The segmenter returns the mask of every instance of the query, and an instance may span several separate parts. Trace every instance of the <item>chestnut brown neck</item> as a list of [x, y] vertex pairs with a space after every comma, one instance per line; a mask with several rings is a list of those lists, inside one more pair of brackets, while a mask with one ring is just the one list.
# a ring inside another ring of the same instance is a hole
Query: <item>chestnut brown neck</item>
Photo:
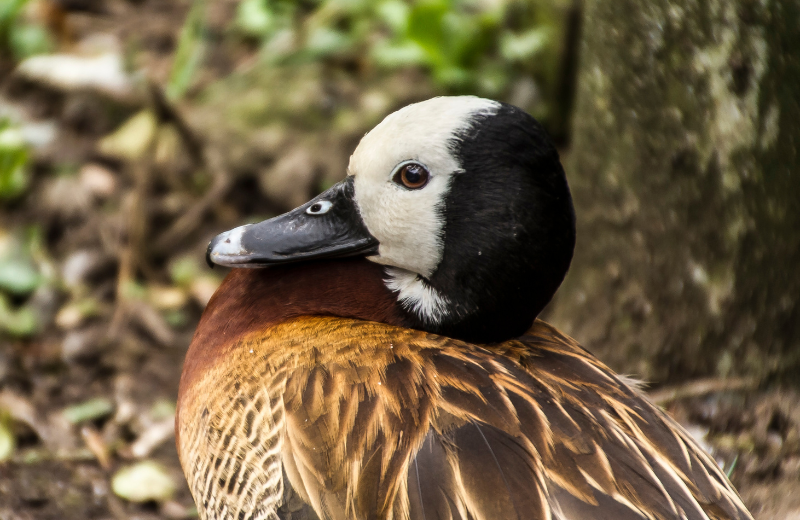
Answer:
[[207, 367], [224, 356], [227, 349], [243, 336], [268, 330], [271, 326], [299, 316], [326, 315], [380, 322], [405, 327], [409, 324], [394, 295], [384, 285], [385, 274], [382, 267], [364, 259], [358, 258], [255, 269], [235, 269], [231, 271], [211, 299], [202, 316], [185, 359], [181, 384], [182, 390]]

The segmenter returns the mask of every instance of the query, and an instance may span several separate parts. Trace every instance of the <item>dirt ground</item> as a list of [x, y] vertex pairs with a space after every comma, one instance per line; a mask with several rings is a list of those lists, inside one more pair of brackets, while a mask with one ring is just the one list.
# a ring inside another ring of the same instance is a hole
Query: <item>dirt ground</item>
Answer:
[[[0, 204], [0, 242], [22, 251], [42, 281], [30, 292], [9, 296], [11, 307], [31, 309], [38, 317], [39, 328], [28, 334], [0, 334], [0, 421], [17, 441], [9, 460], [0, 464], [0, 520], [193, 518], [197, 514], [179, 466], [171, 425], [183, 357], [205, 303], [225, 273], [223, 269], [208, 270], [203, 263], [204, 248], [212, 235], [243, 222], [281, 212], [342, 174], [349, 149], [372, 121], [369, 117], [329, 133], [319, 130], [334, 124], [331, 116], [292, 134], [292, 120], [279, 130], [262, 132], [242, 146], [224, 139], [226, 125], [213, 125], [221, 117], [219, 95], [204, 95], [204, 88], [252, 63], [255, 49], [226, 43], [225, 29], [236, 3], [222, 0], [210, 6], [208, 58], [185, 102], [170, 105], [157, 90], [140, 89], [136, 95], [115, 96], [89, 89], [66, 89], [21, 76], [8, 56], [0, 60], [0, 109], [14, 112], [30, 128], [45, 124], [55, 137], [32, 152], [29, 186], [23, 196]], [[665, 381], [653, 386], [650, 393], [713, 452], [758, 520], [800, 519], [800, 394], [793, 388], [774, 388], [759, 382], [711, 379], [673, 385]], [[126, 1], [86, 2], [82, 11], [36, 15], [52, 26], [63, 52], [78, 49], [94, 34], [118, 43], [147, 74], [147, 84], [164, 85], [189, 2]], [[431, 88], [412, 73], [360, 82], [315, 69], [310, 78], [297, 73], [294, 80], [314, 83], [330, 103], [377, 106], [376, 113], [430, 94]], [[138, 501], [123, 498], [111, 488], [120, 471], [144, 461], [156, 462], [158, 473], [175, 483], [174, 493]], [[155, 115], [151, 143], [134, 158], [109, 149], [107, 137], [144, 110]], [[282, 181], [301, 169], [315, 172], [300, 183]], [[377, 101], [373, 91], [384, 86], [391, 99]], [[325, 157], [310, 156], [308, 151], [325, 144]], [[41, 2], [45, 5], [62, 5], [70, 2]]]

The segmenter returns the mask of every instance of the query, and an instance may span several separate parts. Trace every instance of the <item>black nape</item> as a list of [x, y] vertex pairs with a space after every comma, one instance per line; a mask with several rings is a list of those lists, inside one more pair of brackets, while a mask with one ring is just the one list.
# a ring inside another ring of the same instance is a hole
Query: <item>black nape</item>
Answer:
[[508, 340], [524, 333], [554, 294], [569, 268], [575, 243], [575, 216], [568, 184], [556, 150], [543, 128], [534, 118], [514, 106], [503, 104], [494, 115], [478, 115], [469, 129], [452, 140], [451, 146], [464, 171], [454, 175], [449, 193], [440, 209], [445, 221], [443, 259], [428, 283], [451, 300], [450, 315], [438, 326], [419, 324], [419, 328], [473, 342], [487, 343]]

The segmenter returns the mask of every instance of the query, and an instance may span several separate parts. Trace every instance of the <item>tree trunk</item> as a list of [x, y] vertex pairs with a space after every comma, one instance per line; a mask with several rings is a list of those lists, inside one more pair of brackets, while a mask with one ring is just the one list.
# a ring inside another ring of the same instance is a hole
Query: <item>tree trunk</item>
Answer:
[[571, 154], [566, 163], [578, 214], [578, 243], [572, 269], [547, 316], [618, 370], [659, 382], [696, 376], [744, 374], [761, 378], [799, 373], [800, 363], [800, 168], [800, 3], [796, 0], [586, 0]]

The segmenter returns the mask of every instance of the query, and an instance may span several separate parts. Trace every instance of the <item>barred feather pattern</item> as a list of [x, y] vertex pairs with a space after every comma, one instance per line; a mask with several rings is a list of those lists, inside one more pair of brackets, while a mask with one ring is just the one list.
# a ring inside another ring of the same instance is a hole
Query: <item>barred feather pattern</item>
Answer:
[[[680, 426], [571, 339], [539, 320], [525, 336], [505, 343], [480, 346], [424, 332], [372, 322], [326, 317], [301, 317], [273, 327], [264, 333], [238, 340], [226, 359], [197, 382], [192, 402], [183, 404], [178, 418], [181, 458], [202, 519], [248, 518], [398, 519], [494, 519], [569, 520], [589, 518], [640, 519], [750, 519], [749, 513], [717, 465]], [[305, 511], [286, 512], [287, 491], [308, 506]]]
[[234, 374], [209, 378], [220, 385], [210, 388], [208, 402], [201, 396], [201, 401], [182, 412], [193, 419], [191, 424], [178, 420], [183, 452], [193, 454], [192, 458], [184, 461], [191, 466], [184, 466], [190, 488], [195, 499], [201, 518], [211, 520], [235, 519], [258, 520], [278, 520], [277, 512], [284, 490], [280, 451], [285, 424], [282, 396], [286, 370], [283, 366], [257, 374], [245, 374], [242, 378]]

